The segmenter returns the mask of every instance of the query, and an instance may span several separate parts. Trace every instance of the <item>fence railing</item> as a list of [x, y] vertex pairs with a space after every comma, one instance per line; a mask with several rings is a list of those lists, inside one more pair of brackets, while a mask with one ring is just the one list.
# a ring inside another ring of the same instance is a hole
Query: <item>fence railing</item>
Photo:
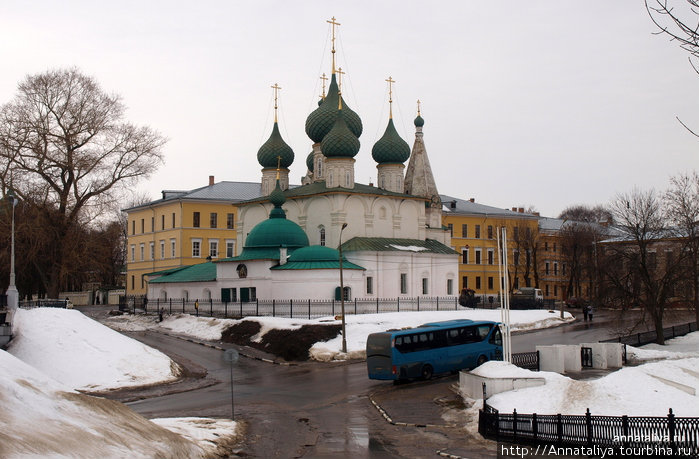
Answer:
[[65, 299], [39, 299], [35, 300], [25, 300], [19, 301], [19, 307], [27, 309], [45, 307], [66, 308], [70, 302], [69, 300]]
[[[599, 341], [602, 342], [616, 342], [634, 346], [639, 346], [657, 342], [657, 334], [655, 330], [622, 336]], [[685, 335], [698, 330], [698, 325], [696, 321], [684, 324], [663, 328], [663, 335], [666, 340]]]
[[534, 371], [540, 371], [539, 358], [539, 351], [532, 352], [512, 353], [512, 364], [522, 368]]
[[[120, 297], [119, 306], [121, 310], [149, 314], [155, 314], [162, 309], [167, 313], [184, 313], [214, 317], [233, 318], [240, 318], [248, 316], [268, 316], [290, 318], [305, 318], [310, 319], [327, 316], [333, 316], [341, 314], [341, 300], [263, 300], [227, 302], [219, 299], [205, 299], [201, 300], [177, 298], [163, 299], [158, 298], [152, 299], [136, 296]], [[458, 303], [458, 297], [415, 297], [409, 298], [402, 297], [389, 299], [354, 299], [345, 301], [345, 315], [414, 311], [442, 311], [463, 309]]]
[[676, 417], [670, 408], [668, 416], [662, 417], [640, 416], [593, 416], [588, 409], [585, 415], [548, 415], [512, 413], [501, 413], [484, 403], [484, 408], [479, 411], [479, 432], [482, 436], [501, 442], [529, 445], [554, 445], [558, 447], [585, 447], [612, 448], [615, 454], [649, 457], [664, 456], [697, 457], [699, 453], [699, 418], [685, 417]]

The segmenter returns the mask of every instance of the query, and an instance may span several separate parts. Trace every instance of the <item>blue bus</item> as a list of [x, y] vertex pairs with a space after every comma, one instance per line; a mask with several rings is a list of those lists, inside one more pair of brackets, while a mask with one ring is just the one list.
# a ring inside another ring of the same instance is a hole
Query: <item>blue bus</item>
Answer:
[[474, 368], [489, 360], [503, 360], [502, 337], [498, 322], [461, 319], [439, 322], [427, 323], [415, 328], [374, 333], [368, 336], [366, 347], [366, 359], [369, 378], [383, 380], [403, 380], [415, 378], [429, 379], [435, 374]]

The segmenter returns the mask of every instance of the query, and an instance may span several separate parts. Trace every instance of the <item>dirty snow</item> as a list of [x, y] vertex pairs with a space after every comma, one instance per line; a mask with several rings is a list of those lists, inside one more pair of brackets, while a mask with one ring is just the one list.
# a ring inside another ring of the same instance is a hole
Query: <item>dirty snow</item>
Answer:
[[[126, 457], [138, 459], [161, 457], [185, 459], [215, 457], [221, 444], [230, 444], [237, 439], [236, 422], [227, 420], [186, 418], [158, 421], [163, 427], [139, 415], [121, 403], [80, 393], [75, 390], [112, 388], [151, 383], [161, 377], [161, 381], [172, 380], [172, 372], [159, 370], [170, 367], [170, 360], [160, 353], [95, 322], [74, 310], [44, 308], [33, 310], [18, 310], [14, 317], [13, 326], [17, 337], [12, 342], [12, 353], [0, 350], [0, 392], [4, 406], [0, 413], [0, 457], [11, 458], [47, 457], [62, 458]], [[142, 374], [146, 365], [151, 365], [152, 374]], [[60, 369], [63, 364], [70, 372]]]

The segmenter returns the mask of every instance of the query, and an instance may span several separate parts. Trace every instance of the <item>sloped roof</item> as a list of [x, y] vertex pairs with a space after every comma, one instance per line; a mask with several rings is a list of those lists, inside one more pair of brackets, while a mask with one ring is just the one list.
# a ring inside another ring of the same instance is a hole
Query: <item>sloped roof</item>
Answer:
[[[354, 184], [354, 188], [351, 189], [340, 187], [327, 188], [325, 180], [291, 188], [283, 192], [286, 199], [292, 199], [321, 194], [333, 194], [338, 193], [349, 194], [372, 195], [398, 197], [425, 200], [426, 198], [400, 193], [391, 192], [377, 187], [356, 183]], [[263, 202], [268, 201], [268, 196], [261, 196], [244, 202], [242, 204]]]
[[447, 214], [460, 214], [471, 215], [473, 214], [506, 217], [539, 219], [539, 217], [532, 214], [516, 212], [508, 209], [500, 208], [486, 205], [457, 198], [442, 194], [440, 197], [443, 203], [442, 210]]
[[445, 254], [458, 254], [453, 249], [433, 239], [427, 239], [423, 240], [417, 239], [385, 238], [371, 237], [355, 237], [342, 244], [342, 250], [346, 252], [363, 251], [384, 251], [407, 252], [422, 253]]
[[[302, 261], [294, 262], [290, 261], [285, 264], [272, 267], [273, 270], [303, 270], [326, 269], [339, 269], [339, 261]], [[366, 270], [363, 267], [344, 260], [342, 265], [343, 269]]]
[[[322, 269], [340, 269], [339, 258], [339, 250], [329, 247], [316, 245], [297, 249], [290, 255], [287, 263], [271, 268], [277, 270], [299, 270]], [[342, 269], [351, 269], [364, 270], [364, 268], [348, 261], [342, 256]]]
[[150, 281], [151, 284], [166, 283], [199, 282], [208, 282], [216, 280], [216, 267], [214, 263], [210, 262], [206, 262], [204, 263], [188, 266], [181, 269], [171, 270], [172, 272], [164, 274], [158, 278]]
[[[250, 182], [222, 181], [210, 186], [206, 186], [187, 191], [177, 190], [163, 191], [163, 198], [144, 204], [122, 210], [129, 211], [171, 201], [188, 200], [202, 200], [236, 202], [251, 200], [262, 196], [261, 186], [260, 182]], [[298, 187], [298, 185], [290, 185], [290, 188]]]

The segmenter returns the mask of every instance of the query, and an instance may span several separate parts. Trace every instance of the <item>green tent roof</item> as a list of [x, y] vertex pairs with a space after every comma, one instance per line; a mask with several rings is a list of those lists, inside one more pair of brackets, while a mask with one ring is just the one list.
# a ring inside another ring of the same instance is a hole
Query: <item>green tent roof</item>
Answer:
[[149, 275], [162, 274], [159, 278], [150, 281], [151, 284], [166, 283], [200, 282], [216, 281], [216, 267], [214, 263], [209, 262], [199, 264], [180, 268], [182, 269], [168, 270], [172, 272], [163, 271]]

